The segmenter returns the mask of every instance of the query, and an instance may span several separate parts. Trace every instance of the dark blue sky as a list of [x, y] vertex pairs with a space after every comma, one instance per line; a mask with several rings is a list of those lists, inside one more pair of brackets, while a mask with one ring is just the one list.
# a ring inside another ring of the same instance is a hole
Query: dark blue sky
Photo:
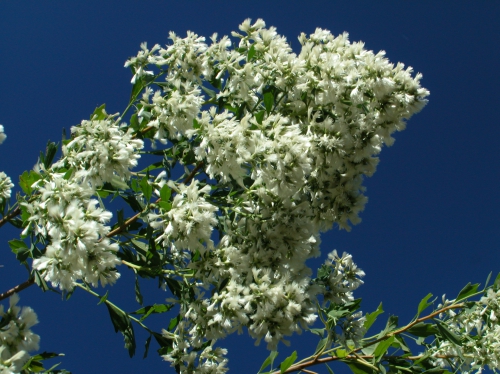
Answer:
[[[74, 2], [4, 1], [0, 3], [0, 122], [9, 137], [1, 147], [0, 169], [17, 181], [17, 176], [34, 165], [47, 140], [60, 140], [62, 128], [68, 129], [89, 116], [96, 106], [106, 102], [109, 113], [123, 111], [130, 93], [130, 71], [122, 66], [128, 57], [136, 54], [141, 42], [166, 44], [170, 29], [183, 37], [188, 29], [207, 37], [214, 32], [229, 34], [246, 18], [263, 18], [269, 26], [274, 25], [297, 49], [299, 32], [312, 33], [317, 26], [335, 33], [349, 32], [351, 41], [364, 40], [366, 49], [385, 50], [390, 61], [400, 61], [423, 73], [422, 85], [431, 91], [428, 106], [409, 121], [407, 130], [396, 135], [395, 146], [383, 150], [377, 173], [365, 182], [369, 201], [361, 216], [363, 221], [349, 233], [333, 231], [322, 236], [323, 254], [334, 250], [350, 252], [359, 266], [366, 272], [365, 283], [354, 296], [363, 297], [363, 311], [370, 312], [383, 300], [385, 312], [399, 315], [401, 323], [411, 320], [419, 300], [429, 292], [439, 296], [445, 293], [452, 299], [468, 281], [483, 283], [489, 272], [500, 272], [499, 238], [500, 126], [498, 111], [500, 76], [500, 3], [492, 1], [471, 2], [399, 1], [255, 1], [250, 2], [206, 1], [88, 1]], [[137, 329], [138, 353], [134, 359], [129, 359], [120, 334], [114, 334], [105, 306], [96, 306], [96, 299], [77, 291], [69, 301], [64, 301], [56, 294], [44, 294], [34, 286], [21, 293], [21, 305], [30, 305], [37, 312], [40, 322], [33, 330], [41, 336], [41, 350], [64, 352], [63, 367], [77, 373], [106, 373], [174, 372], [155, 353], [153, 343], [149, 358], [141, 360], [143, 341], [147, 336]], [[231, 372], [256, 373], [267, 353], [264, 346], [255, 349], [250, 337], [244, 335], [220, 341], [228, 348]], [[19, 235], [14, 229], [3, 227], [1, 233], [4, 243], [0, 261], [0, 293], [27, 279], [26, 272], [17, 264], [6, 242]], [[123, 277], [110, 292], [109, 299], [130, 311], [138, 308], [133, 295], [133, 280], [122, 266]], [[301, 357], [314, 351], [315, 341], [303, 335], [292, 340]], [[147, 282], [143, 287], [147, 304], [163, 301], [166, 295]], [[171, 315], [150, 322], [158, 328], [167, 325]], [[336, 373], [348, 372], [347, 367], [332, 366]]]

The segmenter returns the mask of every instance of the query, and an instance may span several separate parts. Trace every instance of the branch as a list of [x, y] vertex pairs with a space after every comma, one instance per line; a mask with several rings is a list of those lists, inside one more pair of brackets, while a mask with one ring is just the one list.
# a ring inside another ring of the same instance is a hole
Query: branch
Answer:
[[31, 286], [31, 285], [35, 284], [35, 282], [34, 278], [31, 278], [26, 281], [5, 292], [1, 294], [0, 295], [0, 300], [3, 300], [9, 297], [15, 293], [17, 293]]
[[[29, 287], [35, 283], [34, 279], [30, 278], [28, 280], [1, 294], [0, 295], [0, 301], [5, 299], [9, 297], [13, 294], [21, 291]], [[108, 233], [105, 237], [111, 237], [116, 235], [120, 233], [127, 228], [127, 227], [138, 219], [141, 213], [137, 213], [136, 215], [130, 218], [121, 225]], [[16, 207], [12, 212], [5, 216], [0, 220], [0, 227], [10, 220], [12, 218], [20, 214], [21, 212], [20, 208]], [[204, 163], [200, 161], [191, 172], [184, 180], [183, 183], [187, 183], [191, 181], [199, 170], [203, 167]], [[158, 202], [162, 199], [159, 199], [155, 202]]]
[[0, 220], [0, 227], [1, 227], [11, 219], [15, 217], [21, 213], [21, 210], [18, 205], [13, 211], [5, 216], [1, 219]]
[[[283, 373], [289, 373], [301, 371], [304, 371], [304, 368], [333, 361], [342, 360], [347, 360], [370, 359], [374, 357], [370, 355], [360, 355], [356, 354], [363, 349], [387, 339], [393, 336], [398, 335], [408, 330], [416, 324], [432, 318], [448, 310], [462, 308], [466, 305], [462, 303], [458, 304], [455, 304], [444, 307], [433, 312], [426, 316], [420, 318], [397, 330], [391, 332], [386, 335], [367, 344], [362, 347], [356, 348], [343, 357], [333, 356], [322, 358], [317, 357], [319, 356], [310, 356], [314, 358], [309, 360], [300, 362], [292, 366]], [[424, 356], [418, 356], [400, 357], [412, 361], [418, 360]], [[336, 348], [323, 352], [323, 354], [328, 354], [338, 348]], [[453, 356], [442, 356], [444, 357], [435, 356], [439, 358], [449, 358]], [[272, 374], [275, 374], [281, 373], [277, 371]], [[386, 357], [397, 357], [395, 356], [383, 356]]]

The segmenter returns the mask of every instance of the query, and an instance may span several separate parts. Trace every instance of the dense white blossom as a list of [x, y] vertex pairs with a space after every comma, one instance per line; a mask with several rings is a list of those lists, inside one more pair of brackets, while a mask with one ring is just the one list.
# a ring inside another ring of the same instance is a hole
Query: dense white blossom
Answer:
[[83, 120], [80, 125], [71, 127], [72, 138], [63, 148], [64, 157], [53, 166], [58, 167], [75, 168], [75, 179], [91, 183], [95, 188], [106, 182], [112, 182], [116, 179], [126, 182], [130, 176], [130, 169], [136, 166], [139, 158], [138, 151], [143, 148], [143, 141], [139, 139], [134, 139], [131, 131], [119, 126], [112, 118], [100, 120], [93, 119], [89, 121]]
[[105, 225], [112, 217], [111, 213], [97, 206], [99, 201], [90, 198], [94, 191], [88, 184], [79, 184], [73, 179], [66, 179], [64, 174], [50, 171], [43, 172], [43, 179], [36, 182], [32, 187], [36, 189], [37, 194], [35, 199], [22, 203], [23, 208], [29, 214], [28, 223], [25, 232], [31, 228], [35, 234], [39, 234], [48, 240], [48, 244], [42, 256], [33, 260], [33, 267], [42, 273], [44, 279], [51, 282], [53, 286], [58, 286], [63, 290], [72, 290], [74, 281], [82, 280], [96, 286], [99, 282], [103, 285], [115, 282], [119, 275], [115, 268], [120, 262], [116, 255], [119, 246], [106, 237], [110, 227]]
[[215, 215], [217, 208], [205, 199], [204, 195], [210, 192], [211, 187], [209, 185], [199, 188], [199, 184], [196, 179], [189, 185], [179, 184], [177, 185], [171, 184], [171, 186], [177, 193], [174, 198], [170, 210], [157, 213], [149, 213], [150, 224], [153, 228], [162, 230], [162, 234], [158, 236], [157, 241], [166, 246], [170, 246], [171, 254], [176, 257], [181, 256], [182, 252], [186, 250], [194, 252], [198, 250], [202, 253], [206, 250], [204, 246], [213, 247], [213, 243], [210, 237], [214, 226], [217, 222]]
[[0, 373], [19, 373], [22, 367], [30, 357], [28, 352], [40, 349], [39, 348], [40, 337], [31, 331], [31, 327], [38, 323], [37, 314], [29, 307], [22, 307], [17, 306], [19, 299], [18, 294], [14, 294], [10, 297], [8, 310], [4, 311], [3, 305], [0, 305], [0, 315], [1, 319], [0, 336]]
[[[306, 260], [319, 254], [319, 234], [335, 224], [348, 230], [349, 223], [357, 223], [367, 199], [364, 195], [363, 177], [374, 174], [382, 146], [394, 143], [391, 133], [405, 128], [405, 121], [425, 105], [428, 91], [420, 86], [421, 74], [412, 77], [412, 69], [390, 63], [382, 52], [365, 51], [363, 43], [350, 43], [346, 33], [335, 38], [329, 31], [318, 29], [310, 36], [300, 35], [301, 51], [295, 54], [285, 38], [279, 35], [274, 27], [266, 28], [262, 19], [252, 23], [247, 19], [233, 35], [239, 40], [237, 49], [232, 49], [229, 38], [212, 35], [210, 45], [201, 37], [190, 31], [185, 39], [171, 33], [172, 44], [164, 48], [156, 46], [150, 51], [143, 44], [138, 55], [126, 61], [137, 77], [154, 65], [164, 73], [166, 82], [157, 92], [148, 87], [140, 100], [138, 116], [141, 124], [154, 130], [153, 138], [164, 143], [187, 139], [198, 162], [203, 164], [205, 173], [218, 185], [229, 186], [235, 180], [243, 192], [228, 197], [217, 226], [223, 236], [217, 245], [213, 246], [209, 237], [216, 222], [211, 220], [216, 209], [197, 196], [199, 208], [193, 209], [184, 193], [175, 195], [171, 211], [149, 214], [150, 226], [161, 231], [158, 239], [174, 251], [199, 249], [203, 256], [188, 266], [196, 270], [197, 286], [209, 289], [225, 280], [224, 287], [216, 290], [210, 298], [199, 292], [195, 300], [184, 306], [184, 324], [175, 332], [196, 347], [205, 339], [218, 339], [245, 327], [257, 341], [264, 339], [272, 350], [287, 336], [311, 324], [316, 319], [316, 300], [320, 293], [324, 302], [345, 303], [353, 300], [352, 293], [362, 282], [363, 273], [346, 253], [340, 258], [335, 251], [324, 268], [325, 274], [313, 283]], [[344, 321], [342, 340], [357, 343], [364, 333], [362, 315], [352, 315]], [[202, 208], [206, 211], [203, 221], [206, 225], [199, 235], [190, 237], [188, 227], [201, 227]]]
[[465, 336], [463, 344], [459, 345], [447, 340], [438, 341], [430, 350], [431, 356], [448, 356], [448, 359], [438, 358], [434, 359], [435, 364], [444, 368], [451, 364], [458, 367], [464, 372], [470, 372], [487, 366], [492, 370], [496, 370], [500, 369], [500, 326], [498, 322], [500, 319], [500, 289], [496, 288], [489, 288], [485, 296], [484, 296], [470, 308], [465, 309], [458, 313], [453, 310], [448, 310], [447, 315], [448, 319], [446, 321], [448, 328], [458, 336]]
[[11, 191], [14, 186], [14, 185], [11, 180], [4, 172], [0, 172], [0, 203], [1, 203], [6, 200], [8, 200], [11, 196]]

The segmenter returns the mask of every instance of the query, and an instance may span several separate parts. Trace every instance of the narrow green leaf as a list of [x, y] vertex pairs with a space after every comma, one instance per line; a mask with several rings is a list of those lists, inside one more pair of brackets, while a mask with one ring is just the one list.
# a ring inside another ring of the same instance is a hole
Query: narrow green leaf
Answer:
[[381, 302], [377, 309], [374, 312], [366, 314], [366, 319], [364, 324], [364, 328], [367, 330], [371, 327], [376, 320], [378, 316], [384, 312], [382, 303]]
[[107, 303], [106, 302], [106, 306], [110, 315], [111, 320], [115, 330], [115, 332], [119, 332], [126, 330], [129, 324], [129, 322], [128, 318], [124, 312], [111, 305]]
[[435, 325], [421, 322], [416, 324], [406, 331], [409, 333], [416, 336], [421, 337], [426, 337], [434, 335], [439, 332]]
[[168, 330], [172, 331], [173, 330], [175, 329], [180, 321], [181, 318], [179, 314], [178, 316], [170, 320], [169, 327], [168, 325]]
[[14, 253], [18, 253], [16, 252], [20, 249], [28, 249], [28, 248], [25, 242], [21, 240], [15, 239], [8, 242], [10, 247]]
[[58, 147], [57, 143], [51, 142], [49, 140], [46, 147], [46, 151], [44, 159], [44, 166], [48, 169], [49, 169], [57, 152], [58, 148]]
[[265, 92], [263, 96], [264, 103], [267, 113], [270, 113], [273, 107], [274, 103], [274, 97], [272, 93], [273, 92]]
[[261, 110], [263, 111], [260, 111], [255, 114], [255, 118], [258, 124], [261, 125], [262, 125], [262, 123], [264, 116], [266, 112], [267, 111]]
[[143, 297], [140, 289], [139, 279], [136, 273], [135, 278], [135, 297], [137, 302], [141, 305], [143, 304]]
[[444, 338], [455, 344], [460, 346], [463, 344], [460, 338], [460, 337], [450, 330], [448, 328], [444, 323], [437, 321], [436, 326], [438, 329], [443, 338]]
[[146, 339], [145, 346], [145, 351], [143, 357], [144, 360], [147, 357], [150, 344], [152, 336], [150, 333], [150, 336]]
[[389, 317], [385, 328], [378, 334], [378, 338], [382, 338], [383, 337], [388, 333], [396, 329], [398, 325], [398, 317], [393, 315]]
[[294, 362], [296, 361], [297, 357], [297, 353], [295, 350], [291, 355], [284, 360], [280, 365], [280, 370], [281, 374], [282, 374], [291, 367]]
[[143, 177], [145, 178], [142, 178], [140, 183], [141, 189], [146, 200], [147, 201], [149, 201], [152, 195], [152, 186], [150, 185], [147, 177]]
[[135, 130], [138, 131], [139, 129], [139, 124], [138, 117], [137, 113], [135, 113], [131, 115], [130, 120], [130, 127]]
[[428, 300], [433, 296], [430, 292], [428, 295], [423, 298], [420, 302], [418, 306], [417, 317], [420, 315], [423, 310], [432, 305], [432, 301], [431, 303], [428, 303]]
[[251, 61], [253, 57], [254, 57], [256, 52], [255, 47], [253, 44], [248, 51], [247, 57], [247, 61]]
[[321, 351], [324, 350], [327, 344], [328, 342], [329, 344], [329, 339], [327, 336], [319, 341], [314, 353], [315, 355]]
[[42, 277], [41, 276], [38, 270], [35, 270], [33, 271], [35, 282], [44, 292], [51, 290], [47, 284], [46, 283], [45, 279]]
[[375, 374], [376, 372], [374, 369], [368, 366], [362, 364], [356, 361], [351, 361], [343, 360], [348, 366], [354, 374]]
[[334, 374], [333, 370], [326, 364], [325, 365], [327, 369], [329, 374]]
[[375, 357], [377, 363], [387, 351], [389, 347], [390, 347], [394, 340], [394, 336], [391, 336], [391, 337], [378, 343], [376, 348], [373, 354]]
[[479, 286], [479, 284], [478, 283], [474, 284], [472, 284], [469, 282], [459, 293], [456, 299], [456, 301], [459, 301], [465, 299], [470, 296], [476, 293]]
[[270, 365], [271, 365], [271, 368], [276, 357], [278, 356], [278, 352], [276, 351], [271, 351], [270, 355], [269, 355], [263, 363], [258, 373], [262, 373], [263, 370]]
[[202, 90], [211, 98], [217, 97], [215, 96], [217, 95], [215, 91], [207, 88], [203, 86], [201, 86]]
[[100, 300], [97, 305], [98, 305], [105, 302], [106, 301], [108, 297], [108, 292], [110, 291], [106, 291], [106, 292], [100, 299]]

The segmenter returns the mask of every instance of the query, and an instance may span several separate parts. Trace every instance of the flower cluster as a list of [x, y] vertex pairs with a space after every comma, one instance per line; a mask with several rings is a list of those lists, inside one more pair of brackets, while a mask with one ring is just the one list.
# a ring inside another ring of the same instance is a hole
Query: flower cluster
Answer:
[[217, 222], [215, 214], [218, 208], [205, 200], [204, 195], [210, 192], [211, 187], [209, 185], [199, 188], [199, 184], [196, 179], [188, 186], [181, 184], [177, 185], [171, 184], [171, 186], [177, 193], [173, 200], [170, 210], [166, 211], [162, 211], [158, 214], [154, 213], [149, 214], [150, 226], [163, 232], [157, 237], [157, 241], [161, 243], [165, 246], [171, 246], [171, 254], [175, 257], [182, 257], [184, 251], [196, 252], [198, 250], [202, 253], [206, 251], [204, 243], [213, 248], [213, 243], [210, 238], [212, 233], [213, 228]]
[[[11, 197], [11, 191], [14, 186], [10, 178], [4, 172], [0, 172], [0, 204], [1, 204], [5, 201]], [[1, 145], [6, 138], [6, 136], [4, 132], [4, 128], [1, 124], [0, 127], [0, 143]]]
[[28, 351], [38, 350], [40, 337], [31, 331], [31, 327], [38, 323], [37, 316], [33, 310], [29, 307], [20, 308], [17, 304], [19, 300], [19, 296], [16, 294], [10, 297], [9, 308], [5, 313], [3, 305], [0, 305], [0, 372], [8, 374], [13, 373], [19, 373], [24, 364], [28, 361], [29, 357]]
[[[135, 71], [134, 82], [158, 68], [166, 80], [156, 92], [147, 87], [138, 105], [138, 116], [140, 124], [154, 132], [152, 138], [166, 144], [184, 139], [216, 188], [230, 188], [235, 191], [223, 201], [217, 228], [221, 234], [220, 242], [195, 262], [185, 265], [197, 270], [197, 287], [217, 287], [209, 299], [200, 292], [195, 300], [183, 306], [184, 324], [177, 327], [175, 334], [185, 337], [187, 344], [195, 349], [201, 347], [203, 339], [217, 339], [245, 327], [257, 341], [264, 339], [271, 350], [287, 336], [311, 324], [316, 318], [316, 300], [319, 293], [324, 293], [324, 301], [345, 304], [352, 296], [352, 291], [360, 285], [363, 272], [354, 265], [350, 256], [332, 254], [329, 275], [319, 283], [312, 282], [306, 260], [319, 254], [319, 234], [333, 225], [348, 229], [350, 223], [357, 223], [366, 200], [362, 183], [363, 177], [374, 173], [382, 146], [393, 144], [392, 132], [404, 129], [405, 121], [425, 105], [428, 91], [420, 86], [421, 74], [412, 77], [412, 69], [390, 63], [383, 52], [366, 51], [362, 43], [350, 43], [346, 34], [335, 37], [326, 30], [318, 29], [308, 37], [303, 33], [299, 38], [302, 48], [299, 54], [294, 53], [285, 38], [259, 20], [253, 24], [247, 19], [233, 35], [239, 39], [238, 48], [231, 48], [230, 38], [213, 36], [211, 46], [203, 38], [191, 32], [183, 39], [171, 33], [172, 44], [164, 48], [155, 45], [150, 51], [144, 44], [138, 55], [125, 63]], [[179, 244], [188, 245], [192, 251], [204, 247], [194, 239], [178, 240], [189, 234], [188, 227], [204, 228], [200, 234], [202, 241], [209, 242], [208, 236], [215, 223], [212, 209], [203, 216], [199, 211], [193, 227], [194, 214], [187, 199], [176, 196], [178, 207], [171, 213], [150, 215], [152, 227], [162, 229], [158, 239], [177, 253]], [[362, 333], [362, 320], [354, 316], [346, 325], [346, 339], [358, 340]]]
[[[458, 314], [452, 310], [448, 311], [448, 315], [447, 325], [454, 334], [466, 337], [461, 344], [456, 344], [447, 340], [439, 341], [430, 351], [431, 355], [437, 357], [434, 364], [444, 367], [450, 366], [450, 364], [464, 372], [468, 372], [488, 366], [492, 370], [496, 370], [500, 369], [500, 326], [498, 322], [500, 319], [500, 289], [489, 288], [485, 295], [471, 307], [464, 309]], [[438, 357], [447, 357], [446, 359]]]
[[14, 186], [14, 185], [11, 180], [4, 172], [0, 172], [0, 204], [7, 200], [11, 197], [11, 191]]
[[115, 282], [119, 276], [115, 268], [120, 262], [116, 255], [118, 245], [110, 242], [106, 235], [109, 231], [109, 227], [105, 225], [113, 215], [109, 212], [97, 207], [98, 201], [90, 198], [95, 191], [87, 184], [79, 184], [73, 179], [68, 179], [66, 175], [49, 170], [43, 173], [43, 178], [36, 182], [32, 186], [36, 191], [36, 198], [22, 203], [23, 208], [28, 214], [26, 232], [31, 228], [35, 234], [47, 238], [49, 242], [42, 256], [33, 260], [33, 268], [43, 273], [43, 278], [64, 290], [72, 290], [74, 281], [83, 280], [97, 287], [99, 280], [102, 285]]
[[74, 178], [90, 183], [95, 187], [101, 186], [106, 182], [111, 182], [115, 179], [126, 182], [130, 176], [130, 169], [136, 166], [139, 158], [137, 151], [143, 148], [143, 140], [133, 138], [130, 128], [127, 132], [110, 118], [99, 120], [82, 121], [80, 125], [71, 127], [72, 139], [63, 148], [64, 157], [56, 163], [55, 167], [75, 168]]

